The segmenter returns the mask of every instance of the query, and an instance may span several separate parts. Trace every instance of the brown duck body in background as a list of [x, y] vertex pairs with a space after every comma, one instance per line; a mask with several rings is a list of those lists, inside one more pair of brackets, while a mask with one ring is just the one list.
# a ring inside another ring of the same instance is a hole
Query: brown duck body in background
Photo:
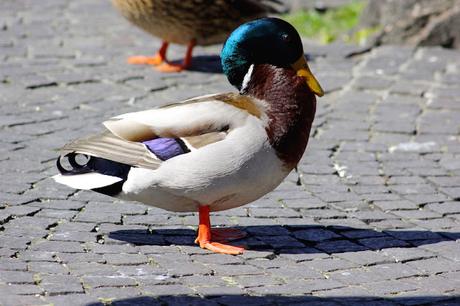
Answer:
[[[133, 56], [128, 58], [128, 62], [132, 64], [146, 64], [158, 66], [158, 70], [165, 72], [178, 72], [190, 66], [194, 45], [200, 45], [205, 46], [218, 43], [222, 43], [231, 31], [244, 22], [264, 16], [270, 13], [278, 13], [282, 10], [279, 0], [159, 0], [111, 0], [124, 17], [137, 26], [149, 33], [162, 39], [163, 43], [159, 51], [153, 56]], [[188, 45], [184, 61], [180, 64], [167, 63], [166, 54], [169, 43]]]

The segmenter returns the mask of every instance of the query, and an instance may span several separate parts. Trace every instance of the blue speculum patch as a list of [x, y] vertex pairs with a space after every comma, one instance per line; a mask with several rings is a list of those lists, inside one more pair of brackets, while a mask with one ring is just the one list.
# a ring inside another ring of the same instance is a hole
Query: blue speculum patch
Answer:
[[174, 138], [156, 138], [151, 140], [145, 141], [142, 143], [153, 153], [160, 159], [164, 161], [176, 156], [183, 154], [188, 152], [181, 140]]

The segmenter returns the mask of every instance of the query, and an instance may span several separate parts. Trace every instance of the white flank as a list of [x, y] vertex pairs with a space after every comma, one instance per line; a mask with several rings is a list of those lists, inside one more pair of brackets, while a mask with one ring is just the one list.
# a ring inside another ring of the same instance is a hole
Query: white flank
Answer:
[[58, 183], [66, 185], [72, 188], [77, 189], [88, 190], [102, 187], [111, 185], [120, 181], [122, 181], [122, 179], [118, 177], [105, 175], [97, 173], [84, 173], [86, 174], [70, 175], [63, 175], [59, 174], [52, 177]]
[[[172, 211], [195, 211], [200, 203], [210, 205], [212, 211], [224, 210], [240, 206], [253, 201], [277, 187], [290, 171], [286, 169], [269, 143], [265, 129], [264, 122], [260, 119], [246, 114], [244, 121], [235, 113], [233, 117], [236, 121], [230, 127], [229, 132], [225, 139], [163, 162], [159, 168], [155, 170], [132, 168], [123, 187], [123, 192], [119, 196], [124, 199], [133, 200]], [[245, 111], [239, 111], [243, 116]]]

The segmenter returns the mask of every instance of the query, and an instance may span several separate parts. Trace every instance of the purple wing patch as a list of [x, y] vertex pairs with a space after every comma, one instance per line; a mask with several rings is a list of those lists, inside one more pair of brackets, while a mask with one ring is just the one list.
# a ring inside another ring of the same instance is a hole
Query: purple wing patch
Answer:
[[141, 142], [153, 153], [160, 159], [164, 161], [176, 156], [190, 152], [182, 141], [182, 140], [174, 138], [157, 138], [150, 140]]

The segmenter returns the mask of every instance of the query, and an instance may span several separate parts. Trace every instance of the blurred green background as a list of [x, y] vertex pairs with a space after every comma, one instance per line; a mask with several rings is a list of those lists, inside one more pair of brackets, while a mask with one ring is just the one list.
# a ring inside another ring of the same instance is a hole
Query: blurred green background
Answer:
[[350, 43], [365, 44], [367, 38], [378, 30], [378, 27], [366, 28], [356, 31], [352, 31], [359, 21], [362, 13], [366, 5], [366, 1], [354, 1], [345, 5], [323, 10], [313, 8], [309, 9], [304, 9], [282, 16], [288, 21], [293, 24], [302, 36], [309, 38], [324, 44], [330, 43], [336, 40], [342, 40]]

